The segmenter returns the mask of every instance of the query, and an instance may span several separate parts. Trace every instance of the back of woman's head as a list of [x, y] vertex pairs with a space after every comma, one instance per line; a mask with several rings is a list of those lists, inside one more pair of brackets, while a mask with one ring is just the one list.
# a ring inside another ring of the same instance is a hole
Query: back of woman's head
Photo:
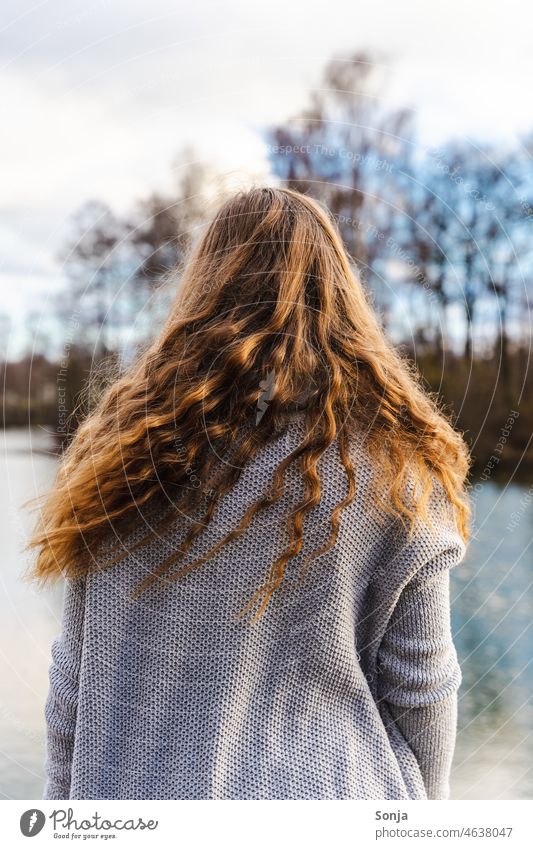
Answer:
[[[347, 481], [346, 495], [332, 512], [328, 549], [335, 543], [342, 510], [356, 495], [356, 473], [348, 446], [355, 430], [363, 434], [368, 453], [380, 470], [370, 499], [413, 529], [417, 520], [427, 518], [427, 505], [435, 486], [444, 487], [464, 540], [468, 535], [468, 502], [464, 486], [469, 464], [467, 446], [384, 335], [367, 295], [352, 268], [331, 215], [316, 201], [295, 191], [267, 187], [239, 193], [223, 204], [193, 249], [181, 277], [178, 293], [162, 333], [131, 370], [108, 389], [94, 413], [80, 426], [65, 455], [55, 486], [46, 501], [32, 544], [40, 549], [34, 574], [42, 579], [64, 572], [74, 574], [81, 552], [91, 551], [118, 526], [134, 523], [142, 505], [166, 504], [166, 522], [185, 506], [204, 501], [203, 516], [189, 528], [180, 551], [165, 560], [141, 585], [139, 592], [155, 580], [175, 580], [209, 558], [172, 570], [210, 520], [219, 501], [266, 442], [284, 429], [299, 402], [305, 418], [305, 439], [278, 467], [269, 493], [247, 509], [244, 520], [217, 545], [217, 550], [246, 529], [255, 514], [283, 496], [286, 469], [292, 462], [299, 465], [306, 493], [287, 518], [291, 544], [271, 567], [269, 578], [258, 591], [261, 613], [282, 580], [287, 562], [302, 550], [304, 517], [322, 498], [318, 461], [327, 448], [336, 441]], [[153, 529], [148, 530], [137, 546], [152, 538]], [[118, 547], [114, 563], [127, 553]]]

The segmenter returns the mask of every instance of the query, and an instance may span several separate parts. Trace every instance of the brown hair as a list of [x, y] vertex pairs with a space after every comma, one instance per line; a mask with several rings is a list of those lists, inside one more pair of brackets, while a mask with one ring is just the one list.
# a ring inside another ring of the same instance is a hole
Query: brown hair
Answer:
[[[176, 299], [161, 334], [130, 370], [107, 389], [94, 412], [80, 425], [63, 458], [52, 492], [47, 496], [30, 546], [40, 549], [32, 576], [41, 580], [92, 568], [79, 566], [117, 524], [134, 524], [140, 507], [166, 500], [180, 510], [202, 497], [189, 482], [193, 468], [207, 502], [202, 517], [189, 528], [179, 551], [166, 558], [139, 586], [138, 593], [157, 580], [175, 580], [206, 562], [223, 545], [245, 532], [253, 516], [283, 495], [284, 475], [290, 463], [298, 462], [305, 488], [304, 497], [286, 519], [291, 543], [271, 566], [269, 576], [245, 609], [260, 599], [259, 617], [282, 580], [287, 562], [302, 550], [304, 516], [321, 499], [321, 482], [316, 463], [335, 439], [347, 479], [347, 495], [332, 511], [330, 536], [325, 551], [335, 543], [342, 509], [356, 497], [355, 473], [348, 448], [352, 427], [364, 428], [367, 449], [380, 465], [379, 488], [373, 495], [385, 510], [413, 528], [416, 518], [427, 516], [427, 503], [436, 483], [443, 486], [464, 540], [468, 538], [469, 506], [465, 486], [470, 461], [464, 441], [420, 383], [416, 373], [387, 340], [364, 289], [354, 272], [331, 215], [316, 201], [295, 191], [267, 187], [241, 192], [224, 203], [193, 250], [184, 270]], [[305, 439], [277, 468], [271, 492], [249, 506], [241, 522], [202, 558], [172, 571], [210, 520], [220, 498], [234, 485], [242, 469], [271, 437], [285, 426], [295, 401], [304, 391], [308, 396]], [[267, 378], [272, 381], [270, 399], [257, 426], [255, 419]], [[133, 547], [143, 546], [156, 532], [151, 526]], [[217, 465], [216, 458], [232, 452], [232, 462]], [[418, 484], [414, 498], [408, 492], [409, 480]], [[111, 562], [119, 562], [126, 553], [123, 549]], [[255, 426], [243, 431], [244, 423], [252, 421]]]

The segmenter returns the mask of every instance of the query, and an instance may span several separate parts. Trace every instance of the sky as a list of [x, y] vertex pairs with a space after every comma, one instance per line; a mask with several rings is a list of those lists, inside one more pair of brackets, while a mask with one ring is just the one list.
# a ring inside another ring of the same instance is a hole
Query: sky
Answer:
[[173, 168], [177, 152], [189, 143], [217, 173], [233, 176], [236, 182], [269, 174], [262, 134], [266, 127], [294, 115], [306, 102], [308, 89], [319, 82], [323, 67], [330, 58], [366, 49], [383, 65], [386, 101], [415, 110], [421, 145], [437, 144], [451, 136], [516, 141], [533, 128], [529, 99], [533, 74], [533, 7], [524, 1], [450, 0], [446, 3], [392, 0], [330, 0], [324, 5], [302, 0], [195, 2], [160, 0], [3, 0], [0, 24], [0, 98], [3, 120], [0, 138], [0, 313], [11, 317], [15, 348], [29, 311], [47, 311], [47, 300], [62, 280], [58, 258], [73, 213], [88, 199], [99, 198], [121, 213], [153, 188], [167, 189], [177, 176]]

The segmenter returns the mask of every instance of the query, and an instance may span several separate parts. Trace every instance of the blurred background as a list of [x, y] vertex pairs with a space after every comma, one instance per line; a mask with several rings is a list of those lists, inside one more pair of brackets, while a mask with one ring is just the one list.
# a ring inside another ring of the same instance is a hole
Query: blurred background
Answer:
[[22, 550], [34, 517], [22, 504], [51, 485], [60, 452], [91, 403], [91, 387], [110, 371], [123, 368], [160, 327], [176, 285], [175, 270], [206, 219], [229, 192], [261, 182], [294, 187], [327, 203], [389, 335], [419, 370], [471, 444], [475, 532], [466, 560], [453, 573], [453, 629], [463, 671], [452, 797], [460, 799], [530, 799], [533, 795], [533, 549], [533, 410], [530, 301], [533, 273], [533, 112], [529, 106], [533, 63], [533, 12], [525, 3], [447, 2], [446, 9], [422, 2], [332, 0], [322, 7], [303, 2], [256, 4], [235, 0], [196, 3], [56, 0], [3, 0], [0, 52], [3, 115], [0, 223], [0, 353], [3, 387], [0, 494], [2, 531], [0, 697], [0, 798], [40, 798], [43, 784], [44, 717], [50, 644], [59, 629], [62, 587], [39, 593], [21, 579], [28, 560]]

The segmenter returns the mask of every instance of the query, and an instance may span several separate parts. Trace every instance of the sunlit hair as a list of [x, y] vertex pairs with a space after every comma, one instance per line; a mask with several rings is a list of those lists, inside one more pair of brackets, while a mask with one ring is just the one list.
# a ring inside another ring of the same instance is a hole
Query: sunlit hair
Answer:
[[[166, 505], [160, 526], [149, 525], [132, 547], [117, 544], [110, 562], [115, 565], [132, 550], [152, 541], [162, 525], [200, 505], [200, 518], [189, 526], [180, 549], [163, 560], [135, 589], [135, 597], [155, 581], [173, 581], [200, 567], [230, 541], [245, 533], [253, 516], [283, 496], [286, 470], [293, 462], [302, 473], [303, 497], [286, 516], [290, 544], [270, 567], [269, 575], [243, 612], [259, 602], [258, 619], [284, 578], [286, 566], [302, 550], [304, 518], [322, 497], [318, 461], [334, 440], [347, 478], [346, 496], [332, 510], [328, 545], [312, 553], [314, 557], [335, 545], [342, 511], [356, 496], [356, 471], [349, 445], [354, 430], [364, 433], [366, 449], [380, 470], [370, 500], [412, 530], [418, 518], [427, 519], [427, 504], [434, 487], [442, 484], [464, 541], [469, 536], [469, 507], [465, 484], [470, 461], [465, 443], [421, 384], [416, 373], [388, 341], [346, 253], [331, 214], [316, 201], [295, 191], [266, 187], [238, 193], [221, 207], [188, 258], [173, 307], [158, 338], [127, 373], [108, 387], [94, 412], [80, 425], [63, 458], [52, 492], [47, 496], [30, 546], [39, 548], [32, 576], [40, 580], [102, 568], [97, 558], [89, 562], [99, 543], [114, 536], [116, 527], [136, 527], [143, 505]], [[268, 441], [284, 430], [298, 398], [306, 396], [304, 439], [276, 470], [270, 491], [248, 507], [241, 522], [201, 559], [179, 566], [192, 544], [212, 518], [217, 503], [234, 485], [242, 471]], [[260, 403], [270, 379], [269, 404]], [[191, 484], [191, 469], [201, 486]]]

